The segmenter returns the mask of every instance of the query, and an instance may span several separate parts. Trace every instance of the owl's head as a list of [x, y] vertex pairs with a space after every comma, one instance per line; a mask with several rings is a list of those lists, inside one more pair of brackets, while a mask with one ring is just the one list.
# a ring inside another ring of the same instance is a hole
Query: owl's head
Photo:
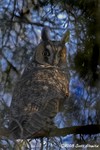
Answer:
[[41, 34], [42, 40], [42, 42], [37, 46], [35, 54], [35, 58], [34, 58], [36, 62], [42, 65], [47, 65], [47, 64], [52, 66], [65, 67], [66, 65], [66, 48], [65, 44], [66, 40], [66, 32], [65, 34], [61, 40], [59, 41], [53, 41], [50, 39], [49, 30], [46, 26], [45, 29], [44, 27]]

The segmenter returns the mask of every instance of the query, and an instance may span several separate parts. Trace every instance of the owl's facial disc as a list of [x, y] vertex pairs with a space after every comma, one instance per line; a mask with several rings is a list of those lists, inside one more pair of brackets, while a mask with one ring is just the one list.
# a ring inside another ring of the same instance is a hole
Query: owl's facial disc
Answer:
[[46, 45], [43, 53], [44, 59], [45, 62], [51, 65], [57, 66], [59, 64], [60, 60], [60, 57], [61, 53], [60, 55], [62, 48], [60, 45], [56, 44], [52, 43], [54, 44], [51, 43]]

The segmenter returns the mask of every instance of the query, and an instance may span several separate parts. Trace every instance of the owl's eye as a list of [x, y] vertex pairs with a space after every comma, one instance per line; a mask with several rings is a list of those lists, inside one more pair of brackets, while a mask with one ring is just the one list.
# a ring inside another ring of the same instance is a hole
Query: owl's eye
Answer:
[[46, 49], [43, 53], [43, 54], [45, 57], [50, 56], [50, 52]]

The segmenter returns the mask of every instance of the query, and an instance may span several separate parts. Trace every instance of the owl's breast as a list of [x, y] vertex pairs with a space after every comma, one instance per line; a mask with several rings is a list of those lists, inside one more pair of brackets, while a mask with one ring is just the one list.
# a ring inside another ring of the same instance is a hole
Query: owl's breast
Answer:
[[64, 95], [68, 96], [69, 93], [68, 88], [68, 81], [66, 72], [63, 71], [55, 67], [53, 68], [54, 67], [50, 67], [48, 68], [44, 68], [40, 70], [40, 69], [35, 72], [34, 71], [33, 78], [32, 78], [34, 83], [35, 80], [37, 85], [38, 83], [39, 88], [40, 86], [42, 90], [43, 89], [46, 91], [50, 92], [50, 89], [52, 89], [52, 93], [53, 93], [53, 89], [54, 89], [54, 93], [56, 92], [62, 94], [64, 97]]
[[[26, 75], [24, 72], [24, 76], [21, 77], [19, 81], [18, 81], [13, 94], [13, 98], [11, 106], [11, 107], [15, 108], [13, 107], [17, 108], [17, 111], [22, 111], [22, 108], [24, 108], [25, 111], [33, 105], [33, 111], [35, 112], [39, 110], [43, 109], [44, 105], [45, 107], [47, 103], [48, 104], [49, 101], [59, 100], [61, 99], [65, 100], [65, 99], [68, 95], [69, 91], [68, 90], [68, 82], [67, 77], [65, 72], [62, 72], [62, 71], [52, 67], [50, 69], [50, 67], [48, 68], [38, 68], [33, 71], [29, 73], [26, 72]], [[18, 102], [19, 100], [19, 104]], [[23, 105], [24, 107], [22, 107]], [[16, 111], [15, 112], [16, 114]]]

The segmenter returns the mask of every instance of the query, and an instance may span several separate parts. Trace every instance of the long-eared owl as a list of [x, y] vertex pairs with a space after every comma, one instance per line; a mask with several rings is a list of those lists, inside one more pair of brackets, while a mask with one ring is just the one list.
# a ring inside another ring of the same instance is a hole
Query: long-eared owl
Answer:
[[66, 33], [60, 41], [53, 41], [51, 40], [49, 35], [48, 28], [44, 27], [41, 34], [42, 40], [39, 45], [35, 48], [35, 52], [33, 57], [32, 59], [27, 65], [23, 73], [17, 82], [13, 93], [13, 96], [10, 108], [11, 112], [11, 116], [9, 128], [14, 138], [28, 138], [42, 130], [48, 130], [53, 127], [52, 126], [53, 119], [56, 115], [61, 109], [64, 103], [67, 99], [69, 94], [68, 85], [68, 81], [66, 69], [66, 49], [65, 45]]

